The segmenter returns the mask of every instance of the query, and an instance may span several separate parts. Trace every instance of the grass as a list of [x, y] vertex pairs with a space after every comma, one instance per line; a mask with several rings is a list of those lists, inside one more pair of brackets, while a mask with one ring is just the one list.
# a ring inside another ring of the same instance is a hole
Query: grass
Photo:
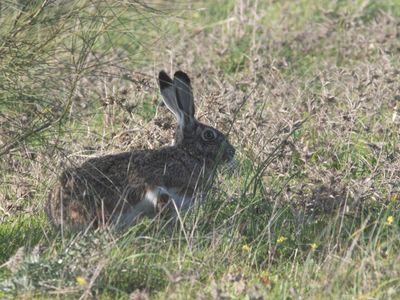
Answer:
[[[97, 1], [73, 0], [69, 6], [52, 6], [50, 1], [20, 2], [8, 1], [0, 5], [0, 53], [3, 57], [0, 68], [0, 297], [43, 299], [65, 298], [142, 299], [397, 299], [400, 291], [400, 245], [399, 132], [398, 101], [400, 89], [398, 23], [400, 3], [396, 0], [375, 1], [234, 1], [163, 4], [155, 2], [147, 7], [135, 2]], [[107, 230], [61, 235], [49, 225], [43, 212], [48, 193], [63, 168], [83, 162], [88, 156], [125, 151], [135, 148], [154, 148], [170, 143], [173, 133], [173, 117], [162, 107], [154, 76], [160, 68], [170, 71], [182, 69], [190, 74], [194, 87], [198, 115], [201, 120], [230, 133], [230, 139], [237, 149], [238, 168], [232, 173], [221, 170], [217, 184], [202, 205], [182, 215], [183, 222], [172, 228], [162, 219], [144, 219], [124, 233]]]

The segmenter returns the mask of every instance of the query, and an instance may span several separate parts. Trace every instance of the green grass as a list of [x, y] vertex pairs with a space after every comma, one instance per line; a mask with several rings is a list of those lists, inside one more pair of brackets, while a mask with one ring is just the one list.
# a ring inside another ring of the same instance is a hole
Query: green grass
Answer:
[[[265, 232], [266, 228], [260, 226], [260, 221], [247, 225], [250, 229], [229, 231], [229, 224], [213, 230], [220, 233], [219, 240], [213, 242], [205, 236], [211, 231], [199, 228], [193, 241], [185, 241], [179, 232], [171, 235], [149, 228], [149, 224], [138, 225], [139, 230], [126, 234], [115, 241], [111, 241], [109, 236], [100, 233], [84, 236], [74, 240], [67, 240], [64, 246], [55, 246], [53, 241], [47, 251], [36, 261], [28, 255], [17, 273], [13, 275], [13, 282], [20, 289], [31, 289], [33, 284], [37, 291], [46, 290], [46, 286], [62, 280], [62, 287], [75, 287], [75, 294], [80, 294], [80, 288], [75, 279], [80, 276], [89, 280], [94, 268], [100, 266], [104, 267], [96, 281], [93, 292], [102, 294], [106, 297], [125, 297], [137, 289], [147, 289], [156, 298], [164, 298], [173, 295], [183, 299], [188, 295], [202, 295], [209, 297], [219, 289], [232, 297], [245, 297], [253, 288], [266, 297], [281, 298], [294, 292], [312, 298], [325, 297], [332, 298], [373, 293], [374, 297], [386, 295], [390, 291], [389, 287], [396, 288], [399, 278], [393, 277], [398, 271], [397, 267], [391, 263], [397, 254], [399, 228], [396, 224], [386, 225], [389, 210], [376, 213], [376, 219], [371, 219], [371, 215], [365, 219], [354, 220], [350, 217], [340, 221], [340, 216], [333, 216], [329, 219], [297, 228], [286, 209], [280, 209], [267, 227], [273, 232], [271, 237]], [[379, 285], [373, 288], [365, 283], [359, 276], [364, 276], [371, 281], [369, 270], [372, 266], [380, 275]], [[377, 266], [368, 265], [371, 261], [380, 262]], [[28, 276], [30, 282], [23, 282], [24, 276]]]
[[[396, 299], [400, 292], [400, 251], [399, 126], [394, 119], [400, 80], [398, 73], [399, 50], [398, 33], [399, 1], [236, 1], [159, 4], [153, 7], [109, 1], [74, 0], [68, 5], [41, 7], [42, 0], [26, 6], [9, 1], [0, 5], [0, 169], [0, 297], [38, 299], [71, 298], [129, 299], [139, 295], [156, 299]], [[237, 147], [238, 168], [233, 172], [221, 171], [216, 186], [202, 205], [182, 215], [183, 222], [173, 227], [164, 219], [144, 219], [124, 233], [110, 229], [93, 232], [61, 234], [51, 227], [43, 211], [48, 193], [63, 168], [80, 163], [86, 156], [159, 146], [170, 142], [174, 120], [158, 105], [160, 97], [153, 76], [159, 70], [186, 70], [192, 78], [198, 114], [205, 121], [227, 128], [235, 116], [229, 139]]]
[[0, 252], [0, 263], [2, 264], [9, 258], [10, 254], [15, 253], [18, 248], [22, 247], [26, 247], [30, 249], [40, 241], [43, 237], [43, 229], [47, 227], [47, 223], [44, 217], [29, 218], [26, 216], [20, 216], [10, 220], [2, 223], [0, 230], [0, 239], [2, 246]]

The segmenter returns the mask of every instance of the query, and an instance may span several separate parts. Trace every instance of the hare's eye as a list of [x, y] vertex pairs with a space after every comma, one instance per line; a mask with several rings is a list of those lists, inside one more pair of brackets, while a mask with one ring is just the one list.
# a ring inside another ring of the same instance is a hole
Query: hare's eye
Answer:
[[215, 139], [216, 138], [216, 134], [213, 130], [209, 129], [207, 129], [202, 132], [202, 137], [204, 141], [211, 141]]

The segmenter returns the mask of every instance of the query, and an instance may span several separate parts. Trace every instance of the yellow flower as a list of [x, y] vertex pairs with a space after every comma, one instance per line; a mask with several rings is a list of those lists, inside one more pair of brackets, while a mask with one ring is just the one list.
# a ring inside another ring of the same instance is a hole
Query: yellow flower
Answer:
[[392, 224], [394, 220], [393, 216], [388, 216], [386, 222], [387, 225], [391, 225]]
[[310, 246], [311, 250], [314, 251], [317, 249], [318, 245], [316, 243], [312, 243]]
[[250, 252], [251, 249], [249, 245], [245, 244], [242, 246], [242, 251], [245, 252]]
[[199, 12], [194, 12], [192, 15], [193, 18], [196, 19], [200, 17], [201, 16]]
[[44, 114], [51, 113], [52, 112], [51, 109], [52, 108], [46, 107], [42, 110], [43, 115]]
[[80, 276], [77, 276], [76, 279], [76, 283], [81, 286], [87, 285], [87, 281], [84, 277]]
[[287, 237], [281, 236], [277, 239], [277, 243], [279, 243], [277, 244], [282, 243], [287, 240]]

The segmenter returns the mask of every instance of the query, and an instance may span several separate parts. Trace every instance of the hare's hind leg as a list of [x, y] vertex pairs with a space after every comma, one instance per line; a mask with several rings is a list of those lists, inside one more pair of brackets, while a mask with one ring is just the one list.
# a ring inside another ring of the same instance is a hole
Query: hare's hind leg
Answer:
[[63, 218], [66, 219], [66, 223], [69, 229], [74, 230], [85, 230], [91, 228], [94, 226], [95, 228], [99, 226], [97, 216], [85, 205], [80, 201], [71, 201], [65, 208], [66, 217]]
[[51, 222], [56, 228], [71, 230], [81, 230], [85, 229], [89, 227], [93, 224], [94, 218], [93, 214], [90, 213], [90, 209], [83, 202], [78, 200], [74, 200], [74, 196], [64, 190], [66, 189], [61, 185], [57, 184], [50, 194], [48, 200], [47, 204], [46, 211]]

